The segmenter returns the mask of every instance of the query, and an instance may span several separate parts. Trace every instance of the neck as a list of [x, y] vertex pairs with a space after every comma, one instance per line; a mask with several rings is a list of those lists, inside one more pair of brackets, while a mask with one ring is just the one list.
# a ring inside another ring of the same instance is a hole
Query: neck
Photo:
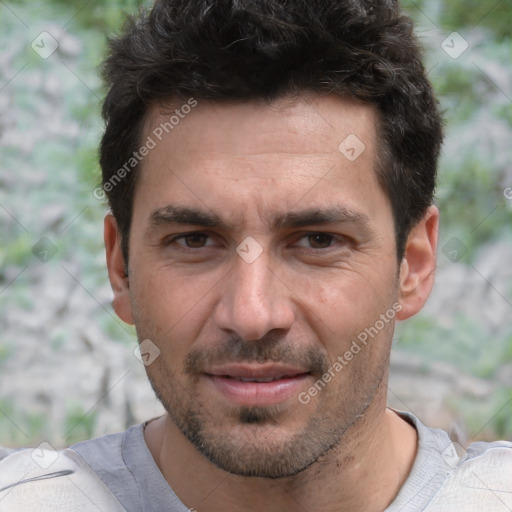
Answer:
[[252, 478], [236, 476], [217, 468], [198, 452], [181, 433], [167, 415], [152, 422], [147, 426], [145, 434], [147, 444], [165, 479], [187, 507], [193, 508], [200, 512], [234, 512], [242, 509], [248, 512], [255, 512], [263, 509], [269, 512], [314, 510], [325, 512], [348, 510], [355, 512], [381, 512], [391, 503], [408, 476], [416, 455], [417, 445], [417, 434], [413, 427], [383, 405], [379, 408], [370, 407], [364, 416], [347, 431], [341, 443], [309, 468], [293, 477], [278, 479]]

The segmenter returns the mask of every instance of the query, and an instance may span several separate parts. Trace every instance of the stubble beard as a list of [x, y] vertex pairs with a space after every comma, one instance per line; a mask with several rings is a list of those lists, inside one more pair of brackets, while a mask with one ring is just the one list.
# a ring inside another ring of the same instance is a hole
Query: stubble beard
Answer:
[[[197, 392], [197, 377], [188, 376], [188, 385], [179, 384], [174, 376], [164, 364], [161, 357], [147, 369], [150, 382], [156, 395], [179, 430], [200, 453], [220, 469], [239, 476], [275, 479], [293, 477], [305, 470], [342, 443], [347, 431], [362, 419], [372, 404], [387, 375], [389, 351], [373, 368], [354, 363], [350, 379], [337, 378], [345, 383], [345, 389], [340, 386], [334, 391], [335, 380], [319, 393], [316, 410], [305, 423], [303, 427], [292, 432], [285, 430], [286, 420], [294, 411], [284, 406], [248, 407], [232, 406], [224, 411], [210, 411], [207, 406], [202, 404]], [[317, 362], [324, 372], [329, 362], [326, 358]], [[296, 407], [306, 407], [297, 401]]]

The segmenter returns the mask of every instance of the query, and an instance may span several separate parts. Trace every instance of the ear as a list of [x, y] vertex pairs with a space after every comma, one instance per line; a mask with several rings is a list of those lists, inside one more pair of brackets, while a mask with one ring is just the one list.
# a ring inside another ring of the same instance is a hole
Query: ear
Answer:
[[400, 273], [400, 280], [399, 299], [402, 309], [395, 317], [399, 320], [404, 320], [411, 317], [421, 310], [429, 296], [433, 287], [436, 264], [436, 258], [439, 223], [439, 211], [437, 207], [430, 206], [419, 223], [413, 227], [407, 239], [404, 257], [401, 264]]
[[121, 247], [121, 237], [115, 217], [111, 214], [107, 214], [104, 220], [104, 239], [106, 251], [106, 259], [109, 278], [114, 295], [113, 306], [114, 310], [121, 320], [132, 325], [134, 324], [130, 297], [129, 280], [125, 273], [125, 263]]

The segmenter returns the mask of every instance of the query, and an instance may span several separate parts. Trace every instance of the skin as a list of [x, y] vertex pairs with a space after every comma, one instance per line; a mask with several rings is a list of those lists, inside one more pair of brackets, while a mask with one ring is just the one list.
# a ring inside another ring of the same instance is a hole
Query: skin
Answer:
[[[114, 309], [121, 319], [136, 326], [139, 340], [149, 339], [160, 349], [160, 356], [146, 368], [152, 385], [169, 413], [147, 424], [145, 440], [164, 477], [185, 504], [200, 512], [235, 511], [382, 511], [391, 503], [411, 469], [417, 449], [416, 429], [386, 408], [389, 355], [395, 320], [405, 320], [421, 309], [431, 291], [436, 254], [438, 210], [431, 206], [409, 235], [403, 261], [397, 262], [391, 203], [376, 179], [376, 113], [372, 107], [335, 96], [303, 96], [262, 103], [219, 104], [202, 102], [146, 156], [136, 189], [130, 238], [129, 277], [125, 277], [117, 221], [109, 214], [105, 220], [105, 239], [109, 276], [114, 292]], [[243, 361], [251, 370], [271, 360], [298, 366], [306, 373], [289, 398], [269, 405], [236, 403], [219, 391], [206, 374], [216, 365]], [[298, 392], [305, 392], [348, 350], [356, 337], [399, 303], [401, 311], [306, 404], [298, 402]], [[278, 215], [337, 208], [352, 214], [337, 222], [289, 226], [270, 222]], [[170, 205], [198, 209], [221, 217], [225, 225], [213, 227], [166, 222], [165, 208]], [[341, 154], [337, 146], [353, 133], [366, 145], [362, 154], [352, 162]], [[235, 251], [248, 236], [256, 240], [263, 252], [250, 264]], [[167, 117], [154, 108], [148, 117], [144, 139]], [[193, 232], [196, 236], [178, 239], [172, 237]]]

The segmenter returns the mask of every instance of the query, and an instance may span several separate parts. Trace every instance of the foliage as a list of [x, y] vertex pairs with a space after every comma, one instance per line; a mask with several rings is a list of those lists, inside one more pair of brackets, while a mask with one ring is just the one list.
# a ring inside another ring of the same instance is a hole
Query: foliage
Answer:
[[80, 403], [74, 403], [68, 406], [67, 410], [65, 426], [66, 433], [65, 440], [66, 445], [70, 445], [80, 441], [94, 437], [94, 427], [97, 420], [97, 414], [93, 411], [85, 411]]
[[9, 446], [25, 446], [30, 442], [34, 444], [44, 440], [44, 433], [48, 425], [44, 414], [40, 412], [36, 413], [22, 410], [12, 399], [6, 398], [0, 400], [0, 431], [2, 435], [2, 445]]

